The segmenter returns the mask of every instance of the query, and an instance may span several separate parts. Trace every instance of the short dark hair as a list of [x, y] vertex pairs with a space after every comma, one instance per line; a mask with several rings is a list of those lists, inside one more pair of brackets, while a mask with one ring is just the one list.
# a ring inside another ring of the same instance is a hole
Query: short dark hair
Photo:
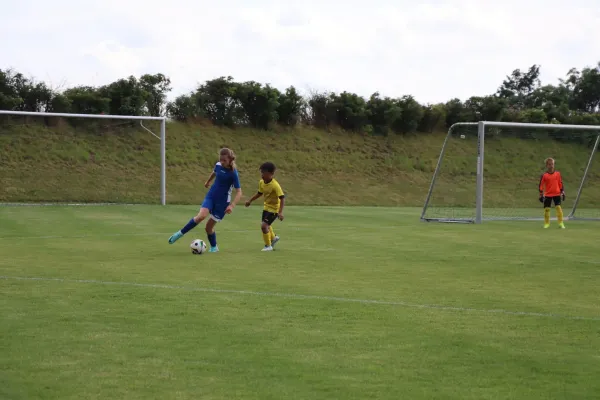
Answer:
[[274, 173], [276, 169], [274, 163], [270, 162], [265, 162], [260, 166], [260, 170], [261, 172], [265, 172]]

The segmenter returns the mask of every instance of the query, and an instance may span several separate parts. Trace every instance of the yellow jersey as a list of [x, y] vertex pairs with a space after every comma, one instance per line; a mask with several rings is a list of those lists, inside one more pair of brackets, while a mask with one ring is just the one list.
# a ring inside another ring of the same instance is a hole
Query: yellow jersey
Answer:
[[284, 193], [282, 189], [277, 180], [273, 178], [270, 182], [267, 183], [266, 184], [262, 178], [259, 182], [258, 192], [264, 196], [264, 210], [270, 212], [274, 213], [278, 213], [281, 201], [280, 200], [281, 197], [284, 197]]

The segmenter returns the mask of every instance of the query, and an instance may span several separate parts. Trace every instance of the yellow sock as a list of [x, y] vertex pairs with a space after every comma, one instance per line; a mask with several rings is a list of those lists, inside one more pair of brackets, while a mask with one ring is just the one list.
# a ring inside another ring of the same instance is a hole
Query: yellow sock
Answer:
[[272, 226], [269, 227], [270, 239], [271, 241], [275, 239], [275, 235], [276, 236], [272, 227]]
[[263, 233], [263, 239], [266, 247], [267, 246], [271, 246], [271, 237], [270, 233]]
[[563, 223], [563, 211], [561, 206], [559, 205], [555, 207], [556, 209], [556, 213], [559, 225], [561, 223]]
[[548, 207], [546, 208], [544, 208], [544, 220], [545, 224], [549, 224], [550, 222], [550, 208]]

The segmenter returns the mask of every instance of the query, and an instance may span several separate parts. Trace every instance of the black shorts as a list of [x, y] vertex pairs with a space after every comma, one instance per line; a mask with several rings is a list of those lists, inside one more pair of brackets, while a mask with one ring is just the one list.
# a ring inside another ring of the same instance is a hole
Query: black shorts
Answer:
[[278, 215], [277, 213], [273, 213], [265, 210], [263, 210], [262, 215], [262, 221], [266, 223], [270, 226], [278, 217]]
[[560, 196], [546, 197], [544, 199], [544, 203], [543, 201], [544, 208], [550, 208], [552, 204], [553, 201], [555, 205], [556, 206], [561, 205], [561, 196], [559, 195]]

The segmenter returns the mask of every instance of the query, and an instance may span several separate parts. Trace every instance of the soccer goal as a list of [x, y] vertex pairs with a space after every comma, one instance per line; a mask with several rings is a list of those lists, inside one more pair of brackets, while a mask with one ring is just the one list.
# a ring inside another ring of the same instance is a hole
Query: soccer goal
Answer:
[[451, 126], [444, 140], [421, 215], [421, 221], [469, 223], [480, 223], [493, 220], [543, 220], [543, 208], [538, 199], [540, 178], [544, 171], [544, 160], [550, 156], [556, 160], [556, 170], [561, 172], [565, 189], [566, 198], [563, 204], [565, 219], [600, 220], [600, 165], [596, 154], [599, 148], [600, 136], [600, 126], [495, 122], [482, 121], [473, 123], [457, 123]]
[[166, 204], [166, 117], [30, 112], [0, 110], [0, 203], [114, 203], [118, 204], [155, 203]]

